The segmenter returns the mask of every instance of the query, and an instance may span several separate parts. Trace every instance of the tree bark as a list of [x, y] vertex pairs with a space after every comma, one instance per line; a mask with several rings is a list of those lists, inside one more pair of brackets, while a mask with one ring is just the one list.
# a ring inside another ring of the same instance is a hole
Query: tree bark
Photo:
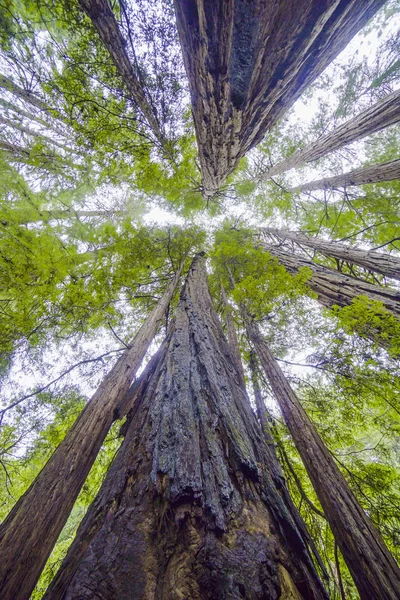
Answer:
[[222, 301], [224, 308], [224, 318], [226, 326], [227, 336], [228, 341], [231, 352], [232, 358], [243, 382], [245, 382], [245, 378], [241, 356], [237, 337], [235, 325], [232, 312], [232, 308], [229, 303], [226, 294], [225, 289], [221, 283], [221, 295]]
[[262, 247], [273, 256], [277, 257], [280, 263], [291, 273], [295, 273], [302, 267], [308, 267], [313, 272], [307, 283], [310, 289], [317, 293], [319, 302], [329, 308], [335, 305], [342, 307], [349, 305], [360, 295], [367, 296], [372, 300], [381, 302], [386, 310], [396, 317], [400, 319], [400, 291], [388, 287], [375, 285], [354, 277], [343, 274], [333, 269], [319, 265], [298, 255], [290, 253], [270, 244], [262, 243]]
[[321, 189], [327, 189], [352, 186], [395, 180], [400, 178], [400, 159], [378, 164], [376, 164], [359, 168], [343, 174], [309, 182], [296, 187], [290, 188], [288, 192], [303, 192]]
[[337, 127], [331, 132], [321, 137], [302, 149], [297, 150], [294, 154], [267, 170], [266, 172], [257, 177], [258, 182], [264, 180], [272, 176], [281, 174], [291, 169], [316, 160], [331, 152], [383, 129], [399, 121], [400, 119], [400, 90], [396, 90], [388, 95], [383, 99], [363, 111], [357, 116]]
[[273, 440], [267, 419], [267, 415], [265, 406], [264, 402], [262, 398], [261, 391], [258, 379], [257, 368], [257, 364], [255, 356], [253, 350], [251, 352], [249, 365], [251, 374], [251, 378], [255, 400], [256, 406], [257, 415], [262, 429], [267, 442], [272, 444]]
[[0, 87], [10, 92], [14, 95], [20, 98], [33, 106], [38, 109], [48, 112], [53, 110], [48, 104], [39, 98], [34, 94], [26, 90], [15, 83], [8, 77], [0, 74]]
[[276, 2], [259, 0], [250, 3], [242, 0], [174, 0], [178, 28], [190, 90], [203, 182], [203, 194], [208, 198], [215, 194], [246, 152], [260, 142], [268, 129], [272, 127], [301, 94], [338, 54], [383, 4], [383, 0], [306, 0], [299, 2], [295, 0], [280, 0]]
[[400, 570], [384, 543], [379, 533], [362, 509], [314, 426], [301, 405], [299, 400], [282, 372], [276, 360], [270, 351], [258, 328], [244, 309], [242, 313], [249, 337], [255, 347], [267, 378], [278, 402], [287, 425], [313, 485], [336, 540], [356, 585], [362, 600], [397, 600], [400, 596]]
[[174, 293], [180, 276], [180, 269], [172, 280], [160, 301], [138, 331], [128, 348], [118, 360], [88, 403], [48, 462], [26, 492], [18, 501], [0, 528], [0, 588], [2, 592], [2, 600], [26, 600], [30, 595], [37, 581], [49, 555], [72, 509], [74, 503], [113, 421], [120, 416], [120, 403], [124, 400], [132, 380], [161, 322]]
[[390, 254], [371, 250], [362, 250], [356, 247], [347, 245], [333, 240], [329, 241], [320, 238], [308, 236], [300, 232], [295, 232], [268, 227], [261, 229], [262, 233], [268, 234], [282, 240], [290, 240], [302, 246], [313, 248], [326, 257], [332, 257], [345, 262], [358, 265], [366, 269], [386, 276], [395, 279], [400, 280], [400, 258]]
[[106, 0], [79, 0], [80, 5], [90, 18], [102, 41], [109, 53], [119, 74], [123, 80], [133, 100], [137, 104], [147, 121], [157, 140], [162, 142], [163, 137], [155, 110], [147, 98], [145, 92], [126, 51], [126, 42], [122, 35], [110, 3]]
[[312, 565], [302, 536], [296, 524], [297, 514], [288, 497], [279, 466], [265, 444], [239, 377], [208, 292], [204, 262], [199, 259], [192, 266], [173, 322], [169, 329], [165, 355], [159, 362], [149, 384], [133, 407], [124, 442], [93, 505], [89, 510], [58, 574], [45, 596], [46, 600], [91, 599], [95, 597], [104, 600], [193, 600], [307, 598], [327, 598]]

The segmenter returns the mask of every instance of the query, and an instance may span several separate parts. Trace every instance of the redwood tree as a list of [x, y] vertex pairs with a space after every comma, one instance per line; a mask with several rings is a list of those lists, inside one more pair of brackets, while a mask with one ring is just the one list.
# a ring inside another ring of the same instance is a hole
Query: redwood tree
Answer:
[[95, 501], [81, 525], [65, 560], [46, 595], [47, 599], [100, 597], [104, 599], [189, 598], [196, 600], [228, 598], [325, 598], [326, 594], [316, 574], [308, 553], [304, 528], [291, 502], [275, 456], [265, 443], [215, 312], [208, 290], [204, 260], [198, 257], [192, 265], [161, 356], [153, 374], [137, 398], [129, 416], [124, 442]]
[[395, 279], [400, 279], [400, 258], [394, 255], [388, 253], [362, 249], [332, 240], [326, 240], [322, 238], [308, 236], [301, 232], [297, 232], [269, 227], [264, 227], [261, 231], [280, 240], [289, 240], [296, 243], [301, 247], [312, 248], [327, 257], [331, 257], [341, 261], [361, 266], [363, 268], [386, 276]]
[[60, 445], [24, 495], [19, 500], [0, 527], [0, 550], [2, 558], [0, 565], [0, 585], [3, 600], [15, 600], [29, 597], [68, 517], [114, 419], [122, 417], [125, 398], [132, 380], [144, 357], [164, 316], [176, 288], [181, 272], [180, 268], [167, 288], [162, 298], [136, 334], [126, 351], [122, 355], [105, 378]]
[[248, 335], [256, 350], [267, 378], [280, 407], [286, 423], [311, 480], [336, 540], [354, 580], [362, 600], [394, 600], [400, 596], [400, 569], [385, 545], [379, 533], [361, 507], [315, 428], [283, 373], [256, 325], [244, 307], [242, 313]]

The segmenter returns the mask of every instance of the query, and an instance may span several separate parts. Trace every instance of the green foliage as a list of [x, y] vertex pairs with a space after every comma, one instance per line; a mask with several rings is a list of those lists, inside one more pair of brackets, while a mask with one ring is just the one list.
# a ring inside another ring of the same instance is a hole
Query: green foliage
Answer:
[[344, 331], [349, 334], [356, 333], [359, 335], [367, 337], [376, 337], [378, 341], [384, 341], [385, 345], [392, 356], [397, 357], [400, 355], [400, 322], [383, 307], [382, 303], [371, 299], [366, 296], [359, 296], [349, 306], [343, 307], [333, 306], [332, 310]]

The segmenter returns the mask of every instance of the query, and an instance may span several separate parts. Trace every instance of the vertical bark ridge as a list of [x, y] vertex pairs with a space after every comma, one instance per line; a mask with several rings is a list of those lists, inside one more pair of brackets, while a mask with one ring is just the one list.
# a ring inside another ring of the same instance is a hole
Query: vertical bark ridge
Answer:
[[243, 308], [242, 314], [249, 337], [255, 347], [266, 375], [281, 409], [286, 423], [317, 494], [325, 515], [332, 529], [336, 541], [349, 568], [362, 600], [395, 600], [400, 597], [400, 570], [377, 530], [359, 504], [318, 433], [302, 406], [267, 345], [255, 323]]
[[[90, 509], [63, 566], [46, 596], [46, 600], [86, 599], [97, 597], [103, 600], [138, 600], [142, 599], [191, 600], [308, 598], [327, 598], [312, 565], [301, 530], [296, 522], [302, 523], [290, 502], [280, 468], [265, 444], [225, 340], [208, 292], [204, 261], [198, 259], [192, 266], [167, 338], [167, 351], [158, 364], [149, 384], [133, 407], [125, 439], [94, 504]], [[98, 506], [108, 505], [105, 518], [93, 537], [86, 538]], [[76, 548], [84, 549], [75, 564]]]
[[180, 267], [158, 304], [137, 332], [130, 345], [110, 371], [51, 457], [29, 488], [16, 504], [0, 527], [0, 588], [2, 592], [2, 600], [26, 600], [30, 595], [69, 515], [76, 499], [105, 438], [120, 409], [120, 402], [124, 403], [132, 379], [140, 365], [155, 334], [163, 320], [165, 312], [175, 291], [181, 272]]
[[218, 190], [246, 152], [259, 143], [264, 135], [290, 107], [301, 94], [346, 45], [383, 4], [383, 0], [365, 0], [362, 4], [357, 0], [306, 0], [300, 3], [293, 0], [266, 1], [228, 0], [174, 0], [178, 28], [190, 90], [203, 182], [203, 194], [211, 198]]
[[267, 227], [261, 229], [261, 233], [271, 235], [282, 240], [290, 240], [302, 246], [312, 248], [327, 257], [332, 257], [342, 261], [358, 265], [368, 270], [373, 271], [394, 279], [400, 280], [400, 257], [395, 256], [387, 253], [370, 250], [364, 250], [332, 240], [328, 241], [321, 238], [308, 236], [301, 232], [296, 232]]

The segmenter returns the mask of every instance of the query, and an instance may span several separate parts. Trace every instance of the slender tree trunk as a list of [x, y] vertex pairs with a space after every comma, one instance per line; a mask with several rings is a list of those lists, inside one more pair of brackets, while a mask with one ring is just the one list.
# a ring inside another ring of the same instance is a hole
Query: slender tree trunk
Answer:
[[19, 85], [13, 82], [10, 78], [0, 74], [0, 87], [10, 92], [14, 95], [32, 105], [37, 109], [45, 111], [53, 111], [53, 109], [45, 102], [32, 93], [19, 86]]
[[163, 137], [154, 107], [149, 102], [146, 96], [145, 92], [126, 51], [126, 42], [123, 37], [119, 27], [110, 3], [106, 0], [79, 0], [80, 5], [90, 18], [104, 45], [107, 49], [134, 102], [138, 105], [158, 141], [162, 141]]
[[327, 598], [313, 567], [293, 513], [293, 505], [286, 503], [287, 491], [278, 465], [265, 444], [225, 340], [208, 292], [204, 262], [199, 259], [193, 263], [174, 321], [169, 329], [165, 355], [159, 362], [150, 382], [133, 407], [124, 442], [93, 505], [89, 510], [58, 574], [46, 595], [46, 600], [101, 598], [105, 600], [193, 600], [307, 598]]
[[332, 257], [345, 262], [358, 265], [370, 271], [382, 274], [388, 277], [400, 280], [400, 257], [381, 252], [364, 250], [334, 241], [329, 241], [315, 237], [310, 237], [300, 232], [295, 232], [267, 227], [261, 229], [262, 232], [273, 236], [279, 239], [290, 240], [302, 246], [313, 248], [322, 254], [327, 257]]
[[229, 303], [226, 294], [225, 289], [221, 283], [221, 293], [222, 301], [224, 308], [224, 318], [226, 326], [227, 336], [228, 341], [231, 352], [232, 358], [243, 382], [245, 382], [245, 378], [241, 356], [237, 337], [235, 325], [232, 312], [232, 308]]
[[263, 248], [273, 256], [277, 257], [280, 263], [291, 273], [295, 273], [302, 267], [308, 267], [313, 272], [307, 282], [310, 289], [317, 293], [319, 302], [329, 308], [335, 305], [343, 307], [351, 304], [354, 299], [361, 295], [367, 296], [372, 300], [381, 302], [386, 310], [400, 319], [400, 291], [388, 287], [375, 285], [354, 277], [343, 274], [333, 269], [317, 264], [298, 255], [290, 253], [270, 244], [262, 243]]
[[203, 184], [203, 194], [208, 198], [214, 195], [248, 150], [260, 142], [265, 134], [346, 45], [383, 4], [383, 0], [305, 0], [301, 2], [290, 0], [244, 2], [240, 0], [216, 0], [210, 3], [203, 0], [174, 0], [178, 28], [185, 66], [189, 82]]
[[113, 421], [119, 417], [120, 403], [124, 399], [133, 378], [159, 326], [163, 320], [165, 312], [175, 291], [180, 275], [180, 269], [169, 285], [162, 298], [136, 334], [129, 347], [118, 360], [75, 422], [60, 445], [24, 495], [18, 501], [0, 528], [0, 588], [2, 592], [2, 600], [26, 600], [30, 595], [37, 581], [49, 555], [72, 509], [74, 503]]
[[294, 192], [303, 192], [321, 189], [327, 189], [367, 184], [394, 180], [400, 178], [400, 159], [383, 163], [359, 168], [343, 174], [309, 182], [296, 187], [291, 188], [287, 191]]
[[304, 148], [297, 151], [289, 157], [269, 169], [264, 173], [257, 177], [258, 181], [265, 180], [272, 176], [281, 174], [291, 169], [316, 160], [331, 152], [383, 129], [399, 121], [400, 119], [400, 90], [396, 90], [388, 95], [382, 100], [364, 110], [357, 116], [337, 127], [331, 132], [323, 136]]
[[325, 516], [329, 522], [337, 543], [349, 568], [362, 600], [397, 600], [400, 596], [400, 571], [395, 561], [385, 545], [380, 535], [359, 504], [332, 457], [304, 410], [255, 324], [244, 309], [242, 313], [249, 337], [255, 347], [266, 375], [283, 414], [284, 418], [323, 508]]
[[266, 439], [269, 443], [273, 443], [273, 440], [268, 423], [266, 409], [262, 398], [261, 391], [258, 379], [257, 366], [256, 358], [253, 351], [251, 351], [249, 366], [251, 375], [251, 379], [252, 383], [256, 406], [257, 415], [259, 420]]
[[38, 131], [34, 131], [27, 128], [23, 126], [18, 122], [16, 120], [12, 121], [4, 117], [0, 116], [0, 123], [8, 126], [12, 129], [16, 130], [31, 137], [32, 137], [41, 142], [53, 145], [69, 153], [77, 155], [81, 155], [82, 153], [78, 151], [59, 142], [58, 141], [43, 134]]

